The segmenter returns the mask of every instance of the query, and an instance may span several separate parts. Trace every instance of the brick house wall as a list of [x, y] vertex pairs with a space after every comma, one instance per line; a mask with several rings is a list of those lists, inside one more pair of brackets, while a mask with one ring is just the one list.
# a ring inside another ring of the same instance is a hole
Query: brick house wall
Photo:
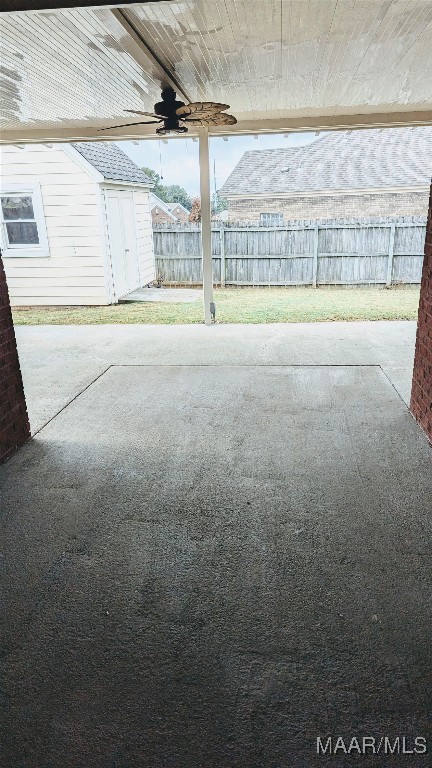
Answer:
[[166, 224], [166, 223], [170, 224], [175, 225], [174, 219], [162, 209], [157, 206], [152, 208], [151, 212], [152, 220], [153, 224]]
[[153, 225], [162, 224], [171, 224], [175, 227], [176, 220], [181, 223], [185, 223], [189, 221], [189, 212], [184, 211], [182, 207], [176, 207], [171, 210], [171, 216], [162, 208], [157, 205], [151, 209]]
[[380, 216], [416, 216], [425, 215], [428, 208], [429, 192], [426, 190], [414, 192], [366, 194], [361, 195], [308, 196], [292, 198], [246, 198], [235, 200], [228, 198], [228, 221], [250, 222], [259, 223], [261, 213], [282, 213], [285, 221], [308, 219], [323, 219]]
[[5, 273], [2, 260], [0, 255], [0, 463], [8, 458], [30, 438], [30, 429], [15, 338]]
[[189, 221], [189, 212], [185, 211], [182, 207], [178, 206], [177, 208], [177, 206], [171, 209], [172, 216], [173, 215], [179, 222], [184, 223], [185, 223]]
[[411, 399], [411, 411], [432, 442], [432, 186], [431, 190], [425, 249], [425, 255], [422, 278], [419, 311], [415, 358]]

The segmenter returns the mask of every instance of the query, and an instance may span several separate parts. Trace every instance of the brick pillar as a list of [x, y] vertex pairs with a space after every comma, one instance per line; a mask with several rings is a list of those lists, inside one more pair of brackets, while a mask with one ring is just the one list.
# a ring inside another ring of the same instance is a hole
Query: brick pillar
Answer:
[[9, 457], [21, 446], [25, 443], [30, 436], [30, 429], [20, 369], [5, 273], [2, 260], [0, 254], [0, 463]]
[[429, 207], [429, 212], [426, 232], [425, 253], [421, 287], [415, 359], [411, 400], [411, 411], [418, 422], [432, 442], [432, 186]]

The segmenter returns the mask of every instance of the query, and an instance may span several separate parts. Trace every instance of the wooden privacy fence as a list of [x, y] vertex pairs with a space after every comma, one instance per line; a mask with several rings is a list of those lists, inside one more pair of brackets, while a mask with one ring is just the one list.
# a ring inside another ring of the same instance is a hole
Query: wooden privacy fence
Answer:
[[[426, 230], [426, 216], [399, 219], [353, 223], [323, 223], [299, 224], [272, 228], [215, 226], [212, 231], [213, 279], [215, 284], [248, 286], [326, 285], [382, 284], [387, 285], [420, 283]], [[202, 284], [200, 229], [196, 226], [175, 228], [154, 229], [154, 241], [157, 274], [167, 284]]]

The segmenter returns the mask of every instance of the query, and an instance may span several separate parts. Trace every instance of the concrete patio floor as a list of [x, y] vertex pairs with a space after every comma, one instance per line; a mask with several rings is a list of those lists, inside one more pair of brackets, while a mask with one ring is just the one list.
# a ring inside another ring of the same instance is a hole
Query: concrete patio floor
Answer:
[[[358, 764], [371, 768], [381, 763], [378, 756], [316, 756], [316, 736], [431, 736], [431, 604], [432, 482], [431, 449], [400, 396], [407, 398], [415, 332], [414, 323], [337, 323], [306, 326], [142, 327], [41, 327], [16, 329], [34, 430], [48, 421], [31, 442], [0, 469], [3, 555], [3, 765], [9, 768], [303, 768]], [[407, 755], [382, 758], [390, 768], [407, 765]], [[428, 756], [419, 755], [414, 765], [428, 765]]]
[[130, 302], [142, 301], [174, 303], [187, 303], [202, 300], [203, 294], [202, 289], [174, 288], [168, 288], [161, 286], [160, 288], [154, 287], [146, 287], [140, 288], [128, 294], [121, 299], [121, 303]]
[[416, 323], [408, 321], [344, 322], [296, 324], [188, 326], [142, 325], [52, 326], [15, 327], [32, 429], [34, 433], [112, 365], [379, 365], [395, 387], [404, 401], [409, 402], [414, 354]]

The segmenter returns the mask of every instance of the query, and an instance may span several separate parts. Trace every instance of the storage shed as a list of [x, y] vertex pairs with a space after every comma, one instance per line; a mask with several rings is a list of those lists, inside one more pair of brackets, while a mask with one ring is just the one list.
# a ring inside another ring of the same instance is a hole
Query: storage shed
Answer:
[[152, 183], [136, 164], [113, 142], [3, 146], [1, 153], [0, 216], [1, 244], [12, 305], [98, 305], [114, 303], [132, 291], [155, 279], [155, 267], [150, 201]]

